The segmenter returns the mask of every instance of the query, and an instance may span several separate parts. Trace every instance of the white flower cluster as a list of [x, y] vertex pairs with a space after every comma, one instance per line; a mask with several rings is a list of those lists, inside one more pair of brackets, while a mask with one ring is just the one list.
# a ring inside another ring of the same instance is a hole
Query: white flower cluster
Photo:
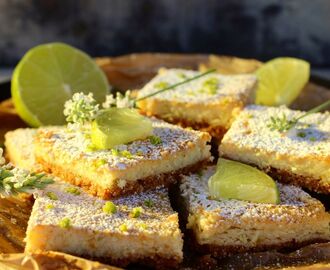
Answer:
[[75, 93], [70, 100], [66, 101], [64, 110], [64, 114], [66, 117], [67, 122], [82, 124], [92, 121], [96, 116], [99, 110], [99, 105], [98, 105], [93, 97], [93, 93], [88, 93], [90, 94], [86, 95], [85, 94], [81, 92], [79, 93]]
[[29, 181], [30, 172], [27, 170], [19, 168], [14, 168], [9, 171], [12, 175], [3, 179], [3, 186], [5, 190], [9, 193], [13, 188], [14, 186], [14, 189], [19, 189], [26, 185], [26, 182]]
[[131, 91], [126, 91], [124, 95], [118, 92], [117, 91], [116, 96], [112, 94], [106, 96], [106, 100], [102, 105], [105, 109], [113, 107], [122, 108], [134, 108], [135, 104], [135, 100], [131, 97]]
[[3, 150], [4, 149], [0, 148], [0, 166], [4, 165], [5, 163], [5, 158], [3, 156]]

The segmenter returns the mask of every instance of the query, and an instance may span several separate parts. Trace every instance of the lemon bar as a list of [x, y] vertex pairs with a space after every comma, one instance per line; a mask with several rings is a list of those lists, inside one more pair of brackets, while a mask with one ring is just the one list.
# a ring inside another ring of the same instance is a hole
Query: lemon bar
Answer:
[[192, 174], [183, 177], [180, 187], [183, 203], [187, 218], [187, 228], [193, 237], [195, 246], [200, 252], [210, 253], [218, 257], [226, 256], [231, 254], [249, 251], [262, 251], [270, 249], [295, 248], [309, 243], [322, 242], [330, 241], [330, 215], [325, 211], [324, 207], [320, 202], [309, 195], [300, 188], [295, 186], [278, 183], [280, 195], [280, 204], [261, 204], [231, 199], [216, 200], [212, 200], [209, 195], [208, 186], [208, 180], [215, 172], [215, 167], [211, 166], [204, 169], [200, 175]]
[[274, 125], [273, 120], [278, 118], [280, 124], [301, 116], [304, 112], [292, 110], [285, 107], [268, 107], [252, 105], [247, 107], [238, 117], [224, 137], [222, 143], [219, 147], [219, 154], [224, 157], [253, 165], [258, 167], [266, 172], [276, 179], [282, 182], [294, 184], [313, 191], [330, 194], [330, 113], [315, 113], [299, 120], [297, 124], [287, 131], [282, 131]]
[[172, 210], [166, 187], [133, 195], [111, 201], [106, 201], [88, 194], [81, 189], [67, 183], [56, 182], [43, 190], [39, 190], [35, 195], [35, 201], [28, 225], [26, 236], [26, 252], [33, 253], [37, 251], [58, 251], [88, 258], [92, 258], [116, 265], [123, 266], [133, 263], [138, 263], [144, 265], [170, 267], [176, 266], [182, 261], [183, 255], [182, 251], [183, 242], [178, 223], [178, 214]]
[[35, 137], [35, 155], [37, 162], [43, 166], [44, 170], [62, 178], [71, 183], [83, 187], [92, 194], [107, 199], [149, 190], [161, 186], [165, 186], [177, 181], [177, 176], [182, 173], [193, 170], [198, 170], [201, 165], [208, 162], [211, 158], [209, 142], [210, 138], [208, 133], [184, 129], [153, 118], [153, 136], [144, 140], [138, 140], [126, 145], [121, 145], [109, 150], [90, 150], [91, 141], [88, 131], [84, 134], [81, 130], [73, 130], [61, 127], [57, 130], [39, 129]]
[[[214, 138], [221, 139], [226, 130], [229, 128], [232, 122], [245, 105], [254, 100], [254, 92], [257, 81], [255, 75], [221, 75], [212, 73], [164, 92], [138, 102], [138, 106], [144, 114], [157, 117], [172, 123], [180, 124], [183, 126], [205, 131], [209, 132]], [[196, 71], [180, 69], [161, 69], [157, 75], [138, 92], [138, 98], [142, 98], [163, 88], [200, 74], [200, 72]]]

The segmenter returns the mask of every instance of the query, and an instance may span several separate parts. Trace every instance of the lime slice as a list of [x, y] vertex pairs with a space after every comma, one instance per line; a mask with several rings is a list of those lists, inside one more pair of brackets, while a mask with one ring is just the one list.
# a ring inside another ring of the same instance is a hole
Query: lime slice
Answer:
[[98, 149], [110, 149], [117, 145], [124, 144], [140, 139], [144, 139], [152, 135], [152, 131], [153, 129], [151, 120], [139, 114], [136, 109], [122, 108], [111, 108], [102, 111], [93, 122], [92, 125], [91, 139], [94, 147]]
[[270, 61], [261, 66], [256, 72], [258, 79], [258, 86], [256, 94], [256, 104], [272, 106], [289, 105], [296, 99], [308, 81], [310, 76], [310, 64], [304, 60], [286, 57], [284, 58], [277, 58]]
[[211, 197], [217, 199], [232, 199], [243, 200], [258, 203], [263, 203], [278, 204], [280, 201], [279, 192], [276, 183], [271, 177], [259, 170], [251, 166], [241, 163], [220, 158], [218, 162], [216, 173], [210, 178], [208, 184]]
[[94, 98], [100, 103], [104, 100], [109, 88], [106, 76], [102, 71], [88, 55], [83, 52], [68, 45], [60, 43], [51, 43], [38, 46], [28, 51], [16, 67], [12, 79], [12, 95], [15, 106], [20, 117], [30, 125], [36, 127], [43, 125], [58, 125], [65, 124], [65, 118], [63, 114], [64, 103], [76, 92], [82, 92], [87, 94], [92, 91]]

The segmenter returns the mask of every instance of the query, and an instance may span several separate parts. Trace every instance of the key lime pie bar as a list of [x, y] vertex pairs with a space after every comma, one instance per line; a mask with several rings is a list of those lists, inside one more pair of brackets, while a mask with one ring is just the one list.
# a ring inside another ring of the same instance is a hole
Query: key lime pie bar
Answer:
[[[212, 73], [198, 79], [178, 86], [172, 89], [142, 100], [137, 103], [139, 108], [148, 116], [155, 116], [172, 123], [180, 124], [185, 127], [192, 127], [192, 128], [209, 132], [215, 138], [221, 139], [224, 133], [230, 126], [236, 116], [246, 104], [254, 100], [254, 91], [256, 84], [256, 77], [253, 75], [223, 75]], [[161, 69], [156, 77], [144, 86], [138, 93], [138, 98], [142, 98], [164, 88], [200, 74], [200, 72], [190, 70], [176, 69]]]
[[330, 117], [329, 113], [316, 113], [310, 114], [296, 122], [298, 117], [304, 116], [303, 112], [291, 110], [284, 107], [267, 107], [252, 105], [247, 107], [239, 116], [225, 136], [219, 148], [220, 155], [227, 158], [256, 166], [282, 182], [294, 184], [321, 193], [330, 193]]
[[128, 144], [120, 144], [111, 149], [101, 150], [90, 149], [91, 141], [89, 130], [84, 131], [80, 129], [59, 128], [58, 130], [40, 129], [35, 137], [35, 152], [36, 160], [43, 166], [44, 170], [52, 173], [76, 185], [81, 186], [92, 194], [107, 199], [143, 191], [170, 184], [176, 181], [179, 174], [199, 169], [201, 165], [209, 161], [210, 157], [210, 146], [206, 144], [210, 141], [210, 137], [207, 133], [189, 130], [154, 119], [152, 121], [153, 135], [147, 138], [134, 141]]
[[[300, 188], [291, 185], [277, 184], [280, 200], [277, 204], [263, 203], [255, 203], [234, 199], [212, 199], [208, 186], [209, 179], [217, 170], [212, 166], [205, 169], [199, 174], [192, 174], [183, 177], [180, 187], [183, 200], [182, 204], [188, 218], [187, 226], [193, 237], [195, 246], [200, 252], [210, 253], [217, 257], [221, 257], [235, 253], [250, 251], [259, 251], [271, 249], [292, 248], [309, 243], [330, 241], [330, 215], [326, 213], [323, 205], [317, 200], [312, 198]], [[232, 178], [232, 173], [227, 176]], [[245, 192], [251, 192], [249, 188]]]
[[28, 225], [25, 251], [33, 253], [39, 250], [45, 251], [52, 250], [104, 261], [113, 264], [123, 266], [133, 263], [146, 264], [154, 267], [158, 265], [167, 268], [176, 266], [182, 261], [183, 255], [182, 250], [183, 242], [178, 223], [178, 214], [171, 209], [167, 189], [162, 188], [110, 201], [106, 201], [90, 195], [78, 188], [69, 184], [57, 182], [38, 192], [36, 198]]

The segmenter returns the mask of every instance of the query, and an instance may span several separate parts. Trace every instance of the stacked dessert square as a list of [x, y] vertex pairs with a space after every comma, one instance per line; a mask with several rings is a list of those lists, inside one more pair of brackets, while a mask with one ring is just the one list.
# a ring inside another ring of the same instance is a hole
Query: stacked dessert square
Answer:
[[[183, 84], [179, 83], [200, 74], [195, 71], [177, 69], [163, 70], [138, 93], [137, 105], [143, 115], [151, 117], [153, 136], [136, 140], [107, 149], [91, 149], [92, 141], [89, 134], [80, 129], [64, 127], [44, 127], [37, 129], [20, 129], [6, 133], [6, 153], [11, 162], [18, 167], [47, 172], [55, 178], [56, 182], [35, 193], [35, 201], [28, 227], [26, 241], [26, 251], [49, 250], [66, 252], [75, 255], [102, 260], [121, 266], [136, 263], [157, 267], [177, 267], [183, 260], [183, 235], [179, 227], [179, 217], [186, 223], [183, 232], [188, 234], [195, 251], [202, 254], [211, 254], [219, 258], [228, 255], [242, 252], [299, 247], [309, 243], [330, 241], [330, 217], [321, 202], [307, 194], [302, 188], [324, 193], [330, 193], [329, 151], [330, 147], [330, 117], [328, 113], [312, 114], [286, 128], [279, 127], [276, 119], [298, 119], [302, 112], [290, 110], [285, 107], [271, 107], [248, 105], [254, 101], [254, 91], [257, 81], [255, 75], [243, 75], [227, 76], [213, 73]], [[272, 176], [276, 182], [279, 200], [278, 204], [253, 202], [230, 198], [215, 198], [210, 195], [208, 181], [218, 171], [210, 152], [210, 143], [212, 136], [218, 145], [219, 156], [254, 166]], [[174, 184], [177, 188], [178, 196], [174, 199], [178, 204], [178, 213], [172, 209], [168, 187]], [[175, 84], [180, 84], [174, 88], [152, 96], [152, 94]]]

